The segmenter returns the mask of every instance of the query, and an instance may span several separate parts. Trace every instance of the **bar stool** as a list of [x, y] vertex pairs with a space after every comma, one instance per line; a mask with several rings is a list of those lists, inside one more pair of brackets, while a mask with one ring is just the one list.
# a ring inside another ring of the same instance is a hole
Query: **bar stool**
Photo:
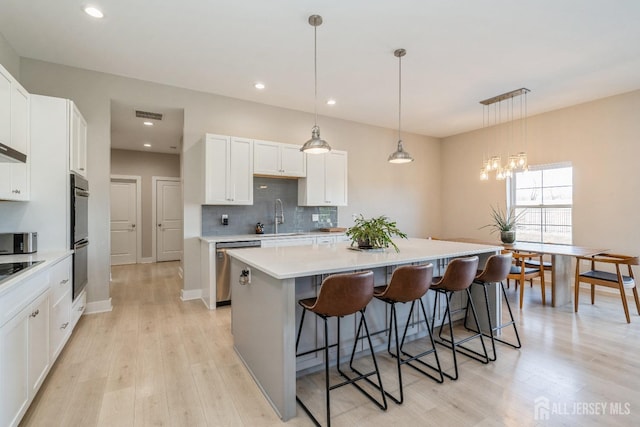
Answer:
[[[391, 315], [389, 321], [389, 337], [387, 350], [391, 357], [396, 359], [399, 388], [399, 399], [385, 391], [386, 395], [396, 403], [400, 404], [404, 401], [401, 365], [406, 364], [439, 383], [444, 381], [434, 341], [431, 333], [431, 329], [422, 298], [426, 293], [431, 285], [433, 274], [433, 264], [426, 265], [403, 266], [396, 268], [388, 285], [375, 287], [374, 292], [375, 297], [391, 306]], [[404, 351], [403, 348], [410, 320], [417, 300], [421, 307], [432, 348], [417, 355], [412, 355]], [[399, 340], [396, 307], [396, 303], [406, 303], [411, 302], [410, 310], [401, 341]], [[432, 353], [434, 354], [437, 368], [419, 359]], [[413, 360], [437, 372], [439, 376], [437, 377], [412, 364]], [[395, 353], [391, 352], [392, 330], [395, 341]], [[408, 357], [403, 359], [402, 355]]]
[[[507, 253], [494, 255], [488, 259], [484, 269], [474, 278], [473, 285], [482, 286], [484, 293], [485, 303], [489, 325], [489, 334], [482, 333], [491, 339], [493, 358], [489, 358], [490, 361], [495, 361], [497, 356], [495, 342], [497, 341], [515, 348], [521, 348], [521, 344], [519, 336], [508, 298], [507, 297], [503, 282], [507, 277], [510, 271], [512, 263], [512, 254], [508, 251]], [[492, 322], [488, 293], [488, 286], [493, 283], [499, 284], [505, 301], [507, 306], [510, 318], [510, 322], [497, 324], [502, 319], [497, 319], [496, 323]], [[513, 326], [517, 342], [517, 345], [497, 338], [493, 332], [512, 325]], [[467, 304], [464, 323], [466, 329], [478, 332], [467, 326], [469, 304]]]
[[[451, 261], [448, 266], [443, 277], [435, 277], [430, 289], [437, 292], [433, 312], [435, 317], [439, 293], [445, 296], [447, 307], [441, 323], [438, 336], [439, 340], [435, 342], [452, 349], [454, 364], [454, 375], [443, 372], [444, 375], [453, 380], [458, 380], [457, 352], [486, 364], [490, 361], [483, 338], [483, 334], [479, 332], [456, 341], [454, 335], [451, 314], [450, 302], [455, 292], [465, 291], [467, 295], [468, 299], [476, 325], [478, 331], [480, 331], [479, 323], [476, 310], [469, 289], [476, 275], [479, 260], [477, 256], [463, 258], [457, 258]], [[483, 349], [483, 354], [462, 345], [475, 338], [479, 338]], [[442, 332], [444, 324], [447, 319], [450, 332], [450, 339], [442, 338]], [[457, 350], [458, 346], [465, 351]]]
[[[373, 271], [331, 275], [324, 280], [317, 297], [299, 300], [299, 305], [303, 308], [301, 320], [296, 341], [296, 356], [300, 356], [324, 349], [325, 372], [326, 414], [327, 426], [330, 426], [330, 391], [351, 383], [381, 409], [386, 410], [387, 404], [377, 363], [364, 313], [366, 307], [373, 297], [374, 281]], [[354, 344], [350, 362], [352, 365], [360, 332], [363, 325], [365, 330], [374, 367], [373, 371], [350, 378], [340, 368], [340, 318], [360, 311], [360, 321]], [[324, 346], [313, 350], [298, 354], [298, 348], [305, 315], [308, 310], [324, 320]], [[337, 384], [331, 385], [329, 375], [329, 349], [332, 345], [337, 347], [337, 360], [336, 365], [338, 372], [346, 380]], [[382, 403], [381, 403], [359, 386], [356, 382], [376, 374], [378, 382], [377, 388], [381, 391]], [[337, 317], [337, 344], [329, 345], [328, 340], [328, 319], [332, 317]], [[296, 400], [317, 426], [321, 424], [296, 394]]]

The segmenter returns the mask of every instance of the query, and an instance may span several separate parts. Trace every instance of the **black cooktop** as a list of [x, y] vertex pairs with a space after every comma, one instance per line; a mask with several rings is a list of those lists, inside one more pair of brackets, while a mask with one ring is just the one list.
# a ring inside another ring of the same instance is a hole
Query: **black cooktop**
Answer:
[[25, 270], [38, 264], [43, 261], [27, 261], [23, 262], [18, 262], [0, 263], [0, 283], [10, 278], [14, 275], [24, 271]]

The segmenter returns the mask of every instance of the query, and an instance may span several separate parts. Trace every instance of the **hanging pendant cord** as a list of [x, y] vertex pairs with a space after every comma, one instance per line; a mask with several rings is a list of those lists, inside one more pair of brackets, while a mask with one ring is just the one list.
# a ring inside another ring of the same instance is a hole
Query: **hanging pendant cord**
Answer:
[[314, 121], [316, 127], [317, 125], [317, 25], [314, 25], [314, 109], [315, 117]]
[[402, 82], [401, 75], [402, 75], [401, 66], [402, 56], [399, 56], [399, 111], [398, 115], [399, 119], [398, 118], [399, 123], [398, 130], [398, 137], [399, 143], [401, 140], [401, 119], [402, 97], [402, 89], [401, 80]]

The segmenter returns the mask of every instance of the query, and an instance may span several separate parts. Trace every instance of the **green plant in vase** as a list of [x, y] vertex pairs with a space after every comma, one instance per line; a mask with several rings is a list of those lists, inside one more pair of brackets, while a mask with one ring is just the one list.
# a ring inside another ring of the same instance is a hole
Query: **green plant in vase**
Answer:
[[396, 236], [407, 239], [407, 235], [398, 229], [395, 221], [391, 221], [384, 215], [374, 218], [366, 219], [360, 214], [355, 220], [355, 225], [347, 230], [346, 235], [350, 237], [351, 241], [351, 246], [357, 246], [362, 249], [371, 249], [386, 248], [391, 245], [398, 253], [399, 251], [397, 245], [393, 242], [392, 237]]
[[514, 243], [516, 239], [516, 229], [519, 221], [524, 215], [526, 210], [516, 214], [513, 207], [504, 210], [499, 207], [491, 206], [491, 213], [492, 223], [486, 225], [480, 228], [491, 228], [491, 233], [500, 232], [501, 241], [506, 244]]

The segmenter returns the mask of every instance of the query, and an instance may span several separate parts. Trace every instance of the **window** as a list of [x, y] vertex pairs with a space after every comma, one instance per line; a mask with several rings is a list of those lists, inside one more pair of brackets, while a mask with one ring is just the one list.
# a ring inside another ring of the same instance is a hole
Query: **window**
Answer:
[[530, 167], [528, 172], [515, 172], [511, 182], [510, 195], [511, 204], [515, 209], [516, 215], [524, 211], [517, 232], [518, 241], [525, 241], [547, 243], [572, 244], [572, 165], [565, 163], [561, 164]]

